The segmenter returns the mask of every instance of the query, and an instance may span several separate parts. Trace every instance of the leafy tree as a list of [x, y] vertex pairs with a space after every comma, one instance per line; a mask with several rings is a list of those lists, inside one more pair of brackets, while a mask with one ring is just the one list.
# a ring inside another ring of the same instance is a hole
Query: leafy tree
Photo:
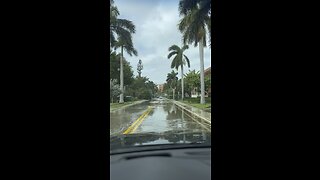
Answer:
[[171, 91], [171, 87], [167, 84], [169, 83], [164, 83], [163, 89], [163, 93], [169, 95], [170, 97]]
[[114, 98], [118, 98], [116, 97], [119, 96], [121, 93], [119, 84], [117, 84], [117, 80], [115, 79], [111, 80], [110, 81], [110, 98], [112, 103], [114, 102]]
[[[120, 54], [116, 54], [114, 51], [110, 56], [110, 79], [116, 79], [118, 83], [119, 81], [120, 83]], [[124, 86], [128, 86], [128, 85], [132, 84], [134, 77], [134, 76], [133, 72], [132, 67], [129, 62], [124, 59], [123, 64], [124, 83]]]
[[188, 71], [190, 72], [185, 75], [186, 85], [186, 90], [190, 97], [191, 95], [191, 93], [194, 88], [198, 88], [197, 89], [199, 92], [200, 82], [200, 76], [198, 71], [197, 73], [194, 69], [193, 71]]
[[205, 89], [208, 93], [210, 86], [211, 88], [211, 78], [209, 77], [205, 77]]
[[137, 76], [134, 80], [132, 84], [131, 86], [130, 84], [128, 91], [127, 90], [127, 95], [129, 95], [135, 97], [139, 99], [150, 99], [154, 96], [156, 92], [156, 88], [157, 88], [154, 82], [149, 80], [147, 77], [141, 77]]

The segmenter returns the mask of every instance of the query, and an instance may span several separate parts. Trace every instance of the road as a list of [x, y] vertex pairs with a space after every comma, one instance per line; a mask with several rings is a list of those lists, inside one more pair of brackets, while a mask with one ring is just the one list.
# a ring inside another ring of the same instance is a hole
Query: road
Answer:
[[185, 111], [181, 109], [170, 101], [163, 99], [158, 99], [127, 107], [110, 113], [110, 135], [121, 134], [130, 134], [137, 133], [154, 132], [159, 133], [174, 130], [172, 131], [179, 130], [210, 131], [210, 127], [206, 125], [199, 120], [191, 118], [190, 114]]

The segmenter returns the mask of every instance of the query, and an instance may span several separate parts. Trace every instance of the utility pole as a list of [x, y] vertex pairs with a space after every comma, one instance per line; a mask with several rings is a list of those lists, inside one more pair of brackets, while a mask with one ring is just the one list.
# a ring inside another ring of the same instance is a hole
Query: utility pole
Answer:
[[142, 62], [140, 59], [137, 66], [137, 71], [139, 75], [140, 78], [141, 76], [141, 72], [143, 68]]

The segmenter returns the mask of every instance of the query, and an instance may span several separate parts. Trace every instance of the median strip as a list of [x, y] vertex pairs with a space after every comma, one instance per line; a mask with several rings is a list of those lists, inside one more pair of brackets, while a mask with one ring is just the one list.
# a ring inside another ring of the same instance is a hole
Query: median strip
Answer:
[[123, 134], [131, 134], [135, 132], [136, 130], [147, 116], [150, 112], [153, 109], [150, 107], [134, 122], [127, 130], [125, 130]]

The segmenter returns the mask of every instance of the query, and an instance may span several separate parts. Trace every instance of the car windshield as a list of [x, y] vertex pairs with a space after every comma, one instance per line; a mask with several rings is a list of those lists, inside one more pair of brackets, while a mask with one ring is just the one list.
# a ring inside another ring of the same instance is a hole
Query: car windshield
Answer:
[[110, 153], [125, 151], [134, 151], [149, 148], [163, 148], [181, 146], [210, 146], [211, 138], [211, 18], [211, 0], [152, 0], [110, 0], [110, 134]]

